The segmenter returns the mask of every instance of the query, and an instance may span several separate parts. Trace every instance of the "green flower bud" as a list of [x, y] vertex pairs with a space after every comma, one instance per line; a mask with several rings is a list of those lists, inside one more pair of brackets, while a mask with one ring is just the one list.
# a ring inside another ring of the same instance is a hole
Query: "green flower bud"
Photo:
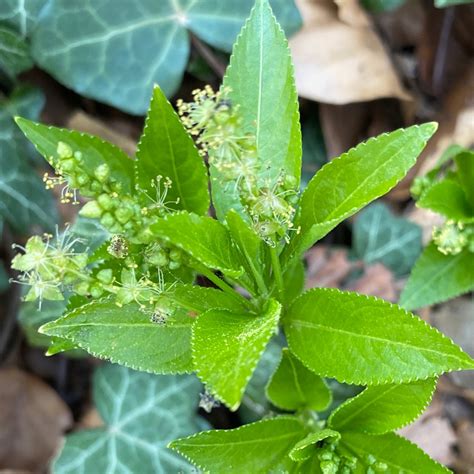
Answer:
[[103, 163], [96, 168], [94, 172], [94, 175], [98, 181], [102, 183], [106, 182], [110, 175], [110, 167], [105, 163]]
[[376, 472], [378, 473], [387, 471], [388, 470], [388, 466], [386, 463], [380, 462], [376, 462], [373, 467], [375, 471]]
[[433, 240], [439, 251], [446, 255], [455, 255], [460, 253], [468, 243], [467, 235], [464, 231], [464, 227], [462, 223], [452, 221], [448, 221], [440, 228], [435, 228], [432, 234]]
[[182, 257], [182, 253], [181, 250], [177, 249], [172, 249], [169, 253], [170, 259], [176, 262], [181, 262]]
[[100, 206], [97, 201], [93, 200], [91, 200], [84, 205], [79, 212], [80, 215], [89, 218], [100, 218], [103, 212], [102, 208]]
[[97, 273], [96, 278], [102, 282], [102, 283], [109, 284], [112, 282], [113, 278], [113, 273], [112, 269], [102, 269]]
[[102, 217], [100, 221], [100, 222], [103, 226], [107, 228], [111, 228], [115, 223], [115, 220], [111, 213], [105, 213]]
[[323, 474], [336, 474], [338, 473], [338, 469], [339, 463], [332, 461], [327, 460], [329, 461], [323, 461], [320, 463], [320, 467]]
[[83, 173], [82, 173], [77, 176], [77, 182], [79, 183], [80, 187], [83, 187], [90, 184], [91, 180], [89, 176], [87, 174]]
[[131, 208], [127, 207], [121, 207], [115, 211], [115, 216], [120, 223], [124, 224], [130, 220], [130, 219], [133, 215], [133, 211]]
[[93, 284], [90, 289], [90, 293], [93, 298], [100, 298], [102, 295], [104, 291], [103, 287], [101, 285], [97, 284]]
[[175, 270], [181, 267], [181, 262], [174, 261], [170, 261], [169, 265], [169, 269], [171, 270]]
[[81, 296], [87, 296], [89, 293], [89, 283], [87, 282], [81, 282], [75, 285], [74, 284], [73, 290], [75, 293]]
[[415, 178], [411, 186], [410, 191], [414, 199], [419, 199], [419, 198], [431, 185], [432, 184], [432, 180], [425, 176], [421, 177], [419, 177]]
[[98, 202], [101, 208], [105, 210], [111, 210], [114, 206], [114, 200], [110, 195], [106, 194], [101, 194], [97, 199]]
[[95, 193], [99, 193], [103, 189], [103, 185], [101, 182], [97, 181], [92, 181], [90, 185], [90, 189]]
[[63, 171], [70, 173], [76, 169], [77, 165], [73, 159], [72, 158], [68, 158], [61, 161], [60, 168]]
[[60, 141], [57, 146], [57, 151], [56, 149], [59, 159], [62, 160], [68, 158], [73, 157], [73, 152], [70, 146], [64, 142]]

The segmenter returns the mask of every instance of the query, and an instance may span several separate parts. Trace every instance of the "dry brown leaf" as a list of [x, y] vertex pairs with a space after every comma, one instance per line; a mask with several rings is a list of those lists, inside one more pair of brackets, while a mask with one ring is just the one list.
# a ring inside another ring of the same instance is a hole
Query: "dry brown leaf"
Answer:
[[415, 422], [409, 426], [400, 430], [400, 434], [416, 444], [435, 460], [445, 465], [451, 465], [453, 461], [453, 455], [452, 448], [455, 443], [457, 438], [448, 420], [440, 415], [435, 407], [430, 406], [426, 412]]
[[73, 129], [98, 136], [116, 145], [126, 152], [129, 156], [133, 156], [136, 151], [136, 144], [134, 140], [110, 128], [103, 122], [81, 111], [76, 111], [71, 117], [66, 124], [67, 128]]
[[72, 416], [67, 406], [52, 389], [38, 378], [16, 369], [2, 369], [0, 373], [0, 468], [5, 469], [41, 471], [45, 468], [59, 446], [64, 431], [70, 427], [72, 422]]
[[343, 281], [354, 267], [354, 264], [348, 260], [347, 251], [343, 249], [330, 250], [325, 245], [318, 245], [309, 250], [306, 254], [307, 264], [307, 271], [306, 288], [323, 287], [339, 287]]
[[392, 272], [379, 262], [372, 265], [365, 267], [363, 275], [358, 279], [350, 284], [348, 287], [349, 290], [355, 291], [363, 294], [375, 296], [393, 302], [397, 300], [397, 292]]
[[[371, 100], [383, 97], [395, 97], [406, 100], [411, 97], [403, 88], [380, 40], [370, 26], [349, 24], [340, 18], [337, 5], [331, 0], [296, 0], [303, 18], [303, 28], [289, 41], [295, 66], [296, 83], [299, 94], [303, 97], [321, 102], [336, 104], [344, 104]], [[343, 17], [347, 17], [343, 9]]]

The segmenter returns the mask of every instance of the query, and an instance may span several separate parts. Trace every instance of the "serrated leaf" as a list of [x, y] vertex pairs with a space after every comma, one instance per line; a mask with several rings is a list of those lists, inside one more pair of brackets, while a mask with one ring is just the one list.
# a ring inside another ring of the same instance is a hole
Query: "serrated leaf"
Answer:
[[293, 261], [286, 269], [283, 273], [283, 279], [285, 283], [282, 298], [282, 303], [286, 306], [290, 305], [301, 293], [303, 291], [305, 282], [305, 267], [303, 261], [300, 259], [294, 259]]
[[186, 373], [192, 371], [191, 348], [191, 326], [194, 319], [178, 312], [163, 325], [152, 322], [149, 315], [140, 310], [138, 305], [133, 303], [120, 308], [111, 301], [99, 300], [78, 308], [59, 319], [41, 327], [40, 331], [44, 334], [66, 338], [96, 357], [104, 358], [134, 369], [155, 373]]
[[93, 176], [97, 167], [105, 163], [110, 167], [110, 177], [121, 185], [121, 193], [131, 195], [134, 191], [134, 178], [133, 161], [118, 147], [98, 137], [80, 132], [41, 124], [17, 116], [16, 122], [27, 138], [33, 143], [40, 154], [54, 167], [58, 158], [58, 143], [62, 142], [70, 146], [73, 152], [82, 152], [82, 158], [81, 165]]
[[456, 255], [445, 255], [439, 252], [435, 244], [431, 242], [424, 250], [414, 267], [400, 297], [400, 305], [408, 310], [412, 310], [444, 301], [474, 289], [474, 275], [473, 254], [466, 249]]
[[424, 192], [417, 202], [417, 207], [425, 208], [441, 214], [449, 219], [460, 221], [470, 220], [474, 218], [474, 213], [469, 203], [461, 185], [454, 181], [449, 179], [444, 180], [434, 184]]
[[277, 407], [284, 410], [293, 411], [308, 409], [321, 411], [328, 407], [332, 399], [330, 390], [323, 379], [318, 375], [311, 371], [306, 367], [294, 356], [285, 348], [282, 352], [282, 356], [278, 368], [272, 376], [266, 389], [267, 398]]
[[7, 27], [0, 25], [0, 70], [3, 70], [9, 77], [14, 78], [20, 73], [28, 69], [34, 65], [29, 55], [29, 48], [26, 42], [18, 33]]
[[420, 381], [397, 385], [393, 384], [369, 387], [355, 397], [350, 399], [336, 409], [331, 415], [328, 421], [328, 425], [338, 431], [348, 431], [363, 432], [369, 434], [382, 434], [399, 429], [413, 422], [426, 408], [430, 402], [436, 386], [436, 379], [428, 379]]
[[50, 356], [55, 355], [64, 352], [70, 352], [71, 354], [75, 353], [73, 351], [79, 350], [83, 354], [88, 355], [84, 351], [80, 350], [78, 346], [70, 340], [57, 337], [51, 337], [49, 345], [45, 355]]
[[342, 446], [337, 449], [349, 450], [347, 454], [352, 456], [356, 454], [358, 461], [359, 472], [365, 472], [376, 462], [384, 464], [388, 467], [383, 472], [390, 474], [398, 474], [402, 472], [408, 474], [414, 474], [427, 473], [434, 474], [449, 473], [450, 471], [432, 459], [418, 447], [407, 440], [393, 433], [389, 433], [382, 435], [370, 435], [359, 433], [352, 433], [348, 432], [343, 434], [341, 441]]
[[279, 363], [283, 342], [281, 336], [275, 336], [268, 344], [265, 350], [262, 354], [259, 361], [245, 390], [241, 405], [238, 412], [240, 419], [245, 423], [253, 422], [261, 419], [270, 411], [271, 407], [269, 402], [265, 395], [265, 388], [271, 376], [276, 369]]
[[[177, 209], [181, 209], [200, 214], [206, 214], [209, 207], [209, 197], [207, 171], [202, 158], [192, 140], [184, 128], [178, 116], [159, 87], [155, 85], [143, 133], [139, 143], [136, 155], [136, 184], [143, 190], [153, 197], [156, 192], [153, 183], [156, 177], [160, 175], [171, 180], [173, 185], [167, 190], [166, 201], [170, 202], [169, 207]], [[175, 205], [172, 201], [179, 201]]]
[[45, 190], [44, 185], [40, 177], [29, 164], [33, 163], [33, 154], [29, 144], [15, 124], [12, 117], [19, 113], [35, 119], [44, 105], [44, 96], [39, 90], [26, 87], [18, 87], [7, 101], [0, 101], [0, 128], [2, 132], [0, 138], [0, 214], [16, 232], [27, 233], [31, 226], [36, 224], [48, 231], [52, 231], [57, 220], [57, 212], [52, 195]]
[[242, 268], [239, 263], [240, 257], [231, 239], [229, 232], [225, 226], [212, 218], [188, 213], [182, 212], [173, 214], [159, 220], [149, 228], [157, 236], [179, 247], [196, 260], [207, 267], [218, 270], [231, 277], [237, 277], [242, 274]]
[[248, 309], [237, 295], [234, 296], [229, 293], [213, 288], [203, 287], [195, 285], [178, 285], [170, 290], [170, 298], [180, 306], [186, 309], [200, 314], [212, 309], [223, 309], [231, 311], [245, 311]]
[[234, 313], [223, 310], [210, 310], [199, 317], [193, 327], [192, 342], [192, 354], [197, 373], [210, 392], [214, 394], [232, 410], [236, 410], [239, 406], [246, 386], [268, 342], [277, 329], [281, 306], [276, 300], [270, 300], [266, 309], [260, 316], [248, 313]]
[[266, 474], [274, 467], [283, 461], [297, 441], [305, 436], [307, 432], [302, 423], [295, 417], [281, 416], [276, 418], [264, 420], [246, 425], [233, 430], [213, 430], [176, 440], [170, 443], [170, 448], [178, 452], [202, 470], [212, 473], [239, 473]]
[[[38, 64], [61, 82], [82, 95], [96, 99], [135, 114], [145, 114], [154, 82], [158, 83], [167, 96], [173, 95], [180, 83], [189, 58], [190, 46], [189, 29], [218, 48], [229, 50], [254, 1], [224, 2], [217, 0], [179, 0], [162, 0], [158, 1], [129, 0], [117, 8], [116, 0], [84, 1], [74, 5], [68, 0], [53, 0], [40, 17], [31, 39], [33, 57]], [[294, 32], [302, 23], [293, 1], [274, 0], [274, 4], [278, 9], [290, 32]]]
[[61, 474], [82, 472], [149, 473], [182, 472], [191, 473], [192, 469], [190, 465], [165, 447], [174, 437], [188, 435], [199, 430], [201, 423], [195, 412], [200, 385], [196, 378], [191, 376], [159, 376], [137, 372], [115, 365], [103, 365], [96, 370], [93, 380], [94, 401], [100, 415], [106, 426], [98, 428], [79, 431], [67, 436], [65, 444], [53, 464], [53, 474]]
[[419, 226], [403, 218], [394, 216], [387, 206], [382, 203], [375, 203], [362, 211], [357, 217], [353, 227], [353, 248], [356, 256], [369, 264], [377, 262], [381, 262], [399, 276], [407, 274], [411, 269], [422, 250], [422, 232]]
[[313, 432], [308, 435], [303, 439], [297, 443], [289, 453], [290, 458], [294, 461], [302, 461], [307, 459], [311, 457], [315, 457], [316, 453], [316, 446], [319, 442], [324, 440], [329, 439], [334, 442], [340, 439], [341, 435], [336, 431], [329, 429], [324, 429], [317, 431]]
[[298, 298], [286, 313], [284, 321], [286, 334], [290, 350], [309, 368], [324, 377], [333, 377], [339, 381], [360, 385], [377, 385], [393, 383], [404, 383], [428, 378], [450, 371], [474, 368], [474, 361], [448, 338], [416, 316], [395, 305], [376, 298], [338, 290], [317, 288], [308, 291]]
[[21, 37], [25, 38], [30, 34], [37, 20], [42, 8], [48, 3], [48, 0], [3, 0], [0, 3], [0, 21], [11, 26], [20, 33]]
[[[295, 177], [296, 187], [300, 181], [302, 148], [297, 95], [294, 79], [293, 68], [286, 38], [275, 18], [267, 0], [258, 0], [237, 40], [223, 84], [230, 89], [229, 97], [233, 103], [238, 104], [245, 131], [255, 136], [258, 157], [262, 171], [258, 173], [258, 178], [269, 178], [274, 183], [282, 172], [287, 176]], [[213, 202], [218, 217], [223, 220], [231, 208], [238, 210], [240, 207], [238, 195], [228, 190], [235, 185], [222, 179], [221, 172], [215, 167], [211, 166]]]
[[436, 123], [427, 123], [422, 125], [401, 129], [372, 138], [343, 154], [322, 167], [309, 183], [301, 198], [299, 216], [296, 223], [301, 226], [301, 231], [294, 235], [284, 252], [284, 259], [289, 260], [295, 255], [299, 255], [334, 228], [342, 221], [394, 187], [415, 163], [417, 158], [437, 128]]
[[454, 159], [455, 160], [458, 172], [458, 178], [467, 198], [472, 210], [474, 210], [474, 152], [472, 151], [464, 150], [457, 154]]
[[264, 271], [264, 263], [265, 259], [264, 254], [263, 242], [235, 210], [231, 210], [227, 215], [226, 219], [226, 223], [232, 238], [239, 249], [243, 257], [242, 262], [246, 270], [244, 279], [249, 280], [247, 286], [257, 293], [260, 288], [260, 293], [266, 293], [266, 284], [263, 277]]

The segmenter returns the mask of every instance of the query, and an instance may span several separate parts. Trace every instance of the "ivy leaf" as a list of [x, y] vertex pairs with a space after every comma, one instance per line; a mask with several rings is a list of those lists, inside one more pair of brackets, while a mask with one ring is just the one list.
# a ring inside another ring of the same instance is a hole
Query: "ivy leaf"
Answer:
[[88, 251], [90, 254], [100, 247], [110, 236], [109, 232], [102, 226], [98, 220], [83, 217], [79, 215], [70, 229], [70, 233], [81, 240], [75, 244], [74, 248], [75, 252], [81, 252]]
[[28, 37], [35, 25], [42, 8], [48, 3], [47, 0], [3, 0], [0, 3], [0, 22], [9, 25], [19, 32], [22, 38]]
[[331, 415], [328, 421], [328, 425], [338, 431], [350, 431], [363, 432], [369, 434], [382, 434], [399, 429], [413, 422], [426, 408], [430, 402], [436, 386], [436, 379], [429, 379], [420, 381], [397, 385], [385, 385], [368, 387], [363, 392], [339, 406]]
[[[159, 87], [155, 86], [143, 134], [138, 145], [136, 167], [136, 184], [153, 197], [156, 191], [152, 184], [158, 175], [171, 179], [172, 185], [166, 196], [166, 200], [171, 208], [182, 209], [199, 214], [206, 214], [209, 207], [209, 199], [207, 171], [202, 158], [189, 135], [184, 128], [179, 118]], [[171, 202], [179, 200], [176, 205]]]
[[58, 158], [58, 143], [62, 142], [68, 145], [73, 151], [82, 153], [82, 165], [92, 176], [97, 167], [105, 163], [110, 167], [110, 177], [121, 185], [121, 193], [130, 194], [134, 192], [134, 180], [133, 161], [120, 149], [114, 145], [95, 136], [75, 131], [44, 125], [17, 116], [16, 122], [27, 138], [33, 143], [40, 154], [54, 167]]
[[[375, 385], [395, 383], [405, 383], [430, 377], [449, 371], [474, 368], [474, 361], [448, 338], [416, 316], [395, 305], [376, 298], [338, 290], [318, 288], [308, 291], [298, 298], [286, 313], [284, 322], [290, 350], [309, 368], [324, 377], [333, 377], [339, 381], [360, 385]], [[338, 357], [334, 358], [336, 352]]]
[[242, 268], [239, 263], [240, 257], [231, 239], [229, 232], [225, 226], [212, 218], [183, 212], [169, 215], [149, 227], [155, 235], [175, 245], [183, 250], [196, 260], [207, 267], [218, 270], [231, 277], [237, 277], [242, 274]]
[[281, 356], [281, 352], [283, 344], [282, 337], [276, 336], [269, 342], [258, 363], [246, 388], [238, 414], [240, 419], [247, 423], [259, 420], [263, 417], [270, 411], [271, 407], [270, 403], [265, 395], [265, 388], [271, 376], [277, 368]]
[[425, 191], [417, 202], [417, 207], [426, 208], [441, 214], [449, 219], [460, 221], [464, 221], [474, 218], [474, 213], [467, 199], [462, 186], [453, 180], [445, 179], [443, 181], [433, 184], [430, 188]]
[[178, 452], [203, 471], [217, 473], [239, 473], [266, 474], [285, 459], [295, 443], [305, 436], [307, 432], [300, 420], [296, 417], [284, 416], [255, 422], [232, 430], [212, 430], [174, 441], [169, 444], [170, 448]]
[[[245, 130], [255, 136], [258, 156], [261, 163], [261, 178], [270, 178], [274, 183], [283, 171], [285, 176], [295, 178], [296, 188], [300, 180], [302, 151], [297, 92], [294, 81], [294, 73], [287, 41], [281, 28], [278, 24], [267, 0], [258, 0], [237, 40], [223, 84], [230, 89], [229, 96], [232, 102], [239, 105]], [[215, 167], [211, 167], [213, 201], [218, 217], [223, 220], [231, 208], [240, 209], [238, 197], [227, 189], [234, 184], [223, 181], [220, 171]]]
[[472, 209], [474, 209], [474, 185], [473, 187], [474, 179], [474, 151], [464, 150], [455, 156], [455, 160], [458, 171], [458, 177], [461, 185], [465, 193], [469, 203]]
[[452, 472], [432, 459], [418, 447], [407, 440], [393, 433], [389, 433], [376, 436], [353, 432], [347, 432], [342, 435], [340, 449], [348, 452], [351, 457], [356, 453], [361, 468], [361, 472], [367, 472], [363, 468], [371, 469], [375, 463], [385, 464], [387, 467], [384, 472], [393, 473], [420, 474], [418, 473], [443, 474]]
[[302, 253], [345, 219], [352, 215], [375, 199], [386, 193], [398, 183], [415, 163], [417, 158], [437, 128], [436, 123], [427, 123], [422, 125], [401, 129], [372, 138], [343, 154], [322, 167], [309, 183], [301, 198], [299, 215], [296, 224], [301, 226], [301, 232], [295, 235], [285, 249], [283, 258], [287, 260]]
[[433, 241], [424, 250], [414, 267], [400, 297], [400, 305], [408, 310], [412, 310], [447, 300], [474, 289], [474, 266], [472, 262], [472, 254], [467, 248], [456, 255], [445, 255], [439, 251]]
[[9, 77], [14, 78], [20, 73], [32, 67], [33, 63], [29, 55], [29, 49], [25, 40], [14, 31], [7, 27], [0, 25], [0, 70], [3, 70]]
[[281, 307], [279, 303], [270, 299], [267, 309], [260, 315], [245, 313], [238, 314], [223, 310], [210, 310], [199, 317], [193, 327], [192, 342], [193, 359], [197, 373], [208, 389], [227, 405], [231, 410], [235, 410], [239, 407], [246, 386], [267, 344], [277, 328]]
[[419, 226], [403, 218], [394, 216], [387, 206], [382, 203], [375, 203], [365, 209], [358, 215], [353, 227], [353, 248], [356, 256], [369, 264], [377, 262], [381, 262], [399, 276], [407, 274], [411, 269], [422, 250], [422, 232]]
[[315, 455], [316, 451], [316, 445], [321, 441], [328, 439], [334, 442], [339, 440], [341, 436], [339, 432], [329, 429], [324, 429], [317, 431], [313, 432], [308, 435], [303, 439], [296, 444], [289, 454], [290, 458], [294, 461], [302, 461], [310, 458]]
[[[53, 0], [41, 16], [32, 35], [32, 53], [36, 63], [62, 83], [82, 95], [99, 100], [131, 113], [140, 115], [146, 111], [154, 82], [158, 83], [167, 96], [172, 96], [179, 86], [188, 61], [190, 50], [189, 30], [214, 46], [228, 50], [250, 10], [253, 0], [242, 0], [238, 2], [223, 2], [219, 0], [163, 0], [157, 1], [129, 0], [117, 8], [116, 0], [86, 1], [74, 5], [68, 0]], [[274, 4], [291, 34], [301, 26], [301, 19], [292, 0], [274, 0]], [[79, 25], [88, 25], [84, 29]]]
[[110, 301], [104, 300], [99, 300], [77, 308], [61, 318], [46, 324], [40, 328], [40, 333], [67, 339], [96, 357], [108, 359], [112, 361], [134, 369], [155, 373], [186, 373], [192, 371], [191, 349], [190, 345], [192, 318], [180, 313], [173, 316], [163, 325], [152, 322], [149, 315], [140, 310], [138, 305], [133, 303], [120, 308]]
[[307, 368], [294, 356], [285, 348], [282, 352], [282, 357], [276, 371], [270, 380], [266, 390], [267, 398], [277, 407], [284, 410], [293, 411], [308, 409], [321, 411], [328, 407], [332, 399], [330, 390], [322, 378]]
[[437, 8], [443, 8], [455, 5], [467, 4], [472, 3], [472, 0], [434, 0], [434, 3]]
[[39, 90], [26, 87], [21, 87], [16, 89], [7, 101], [0, 101], [0, 157], [0, 214], [16, 232], [27, 233], [31, 226], [36, 224], [48, 231], [52, 231], [57, 220], [57, 213], [51, 193], [47, 192], [39, 175], [28, 165], [33, 163], [32, 156], [32, 151], [28, 142], [14, 123], [13, 116], [20, 113], [33, 118], [37, 117], [44, 104], [44, 97]]
[[202, 424], [195, 414], [196, 403], [200, 389], [200, 385], [196, 378], [191, 376], [160, 376], [136, 372], [117, 365], [107, 365], [99, 366], [94, 375], [93, 382], [94, 401], [98, 411], [106, 426], [77, 432], [67, 436], [66, 441], [58, 457], [53, 461], [53, 474], [64, 474], [74, 472], [183, 472], [192, 473], [191, 466], [165, 447], [175, 437], [188, 435], [199, 430]]

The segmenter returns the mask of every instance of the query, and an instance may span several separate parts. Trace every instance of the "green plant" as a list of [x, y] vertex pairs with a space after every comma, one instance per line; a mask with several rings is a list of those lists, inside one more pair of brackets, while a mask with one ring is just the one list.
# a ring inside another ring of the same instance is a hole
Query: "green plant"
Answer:
[[[77, 199], [76, 190], [90, 199], [79, 212], [86, 217], [97, 218], [113, 237], [89, 256], [84, 252], [75, 252], [68, 236], [45, 240], [33, 236], [12, 263], [22, 273], [20, 280], [31, 287], [27, 299], [61, 299], [65, 289], [78, 295], [71, 300], [64, 316], [41, 327], [40, 332], [55, 337], [53, 352], [79, 347], [94, 355], [135, 369], [162, 374], [196, 372], [206, 387], [203, 406], [210, 410], [214, 398], [234, 411], [240, 406], [247, 384], [273, 335], [281, 331], [289, 344], [265, 391], [271, 403], [286, 413], [232, 430], [214, 430], [174, 441], [171, 446], [197, 466], [209, 472], [445, 472], [444, 468], [392, 431], [411, 422], [428, 404], [438, 375], [448, 371], [474, 368], [474, 361], [446, 337], [414, 315], [397, 306], [372, 297], [330, 289], [315, 289], [302, 293], [304, 278], [303, 253], [348, 217], [395, 186], [412, 166], [437, 126], [432, 123], [401, 129], [369, 140], [322, 167], [299, 196], [302, 146], [293, 70], [286, 40], [266, 0], [258, 0], [236, 43], [222, 89], [216, 93], [209, 88], [194, 92], [194, 102], [178, 104], [181, 119], [156, 86], [135, 160], [130, 160], [121, 150], [97, 138], [77, 132], [50, 127], [19, 118], [17, 124], [58, 173], [45, 179], [47, 186], [62, 185], [65, 201]], [[327, 408], [332, 396], [323, 377], [367, 387], [362, 393], [333, 411], [327, 421], [316, 413]], [[207, 171], [201, 155], [207, 156], [216, 219], [208, 216], [209, 201]], [[196, 274], [207, 278], [215, 288], [194, 285]]]
[[474, 288], [474, 153], [455, 145], [446, 150], [436, 166], [424, 176], [415, 179], [411, 189], [413, 195], [417, 202], [417, 206], [440, 214], [446, 219], [443, 225], [433, 229], [432, 239], [416, 263], [401, 296], [400, 304], [407, 309], [414, 309], [441, 302], [470, 291]]

